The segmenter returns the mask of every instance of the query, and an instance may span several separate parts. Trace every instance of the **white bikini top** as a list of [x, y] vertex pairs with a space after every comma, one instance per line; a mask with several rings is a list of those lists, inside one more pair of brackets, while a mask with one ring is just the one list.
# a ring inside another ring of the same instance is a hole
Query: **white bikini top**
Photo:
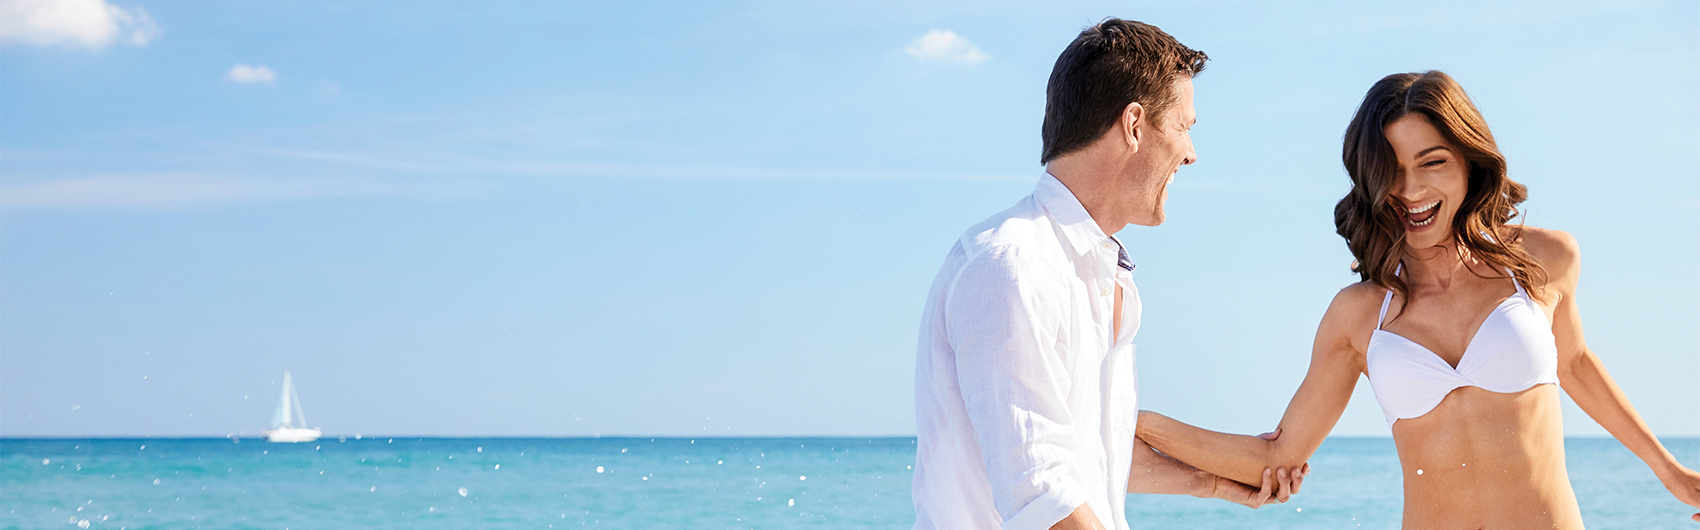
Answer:
[[1543, 311], [1513, 277], [1516, 293], [1504, 300], [1486, 317], [1468, 344], [1456, 368], [1425, 347], [1398, 334], [1380, 328], [1393, 294], [1389, 289], [1382, 305], [1377, 328], [1372, 334], [1366, 353], [1366, 371], [1373, 391], [1390, 426], [1398, 420], [1419, 417], [1434, 409], [1454, 388], [1473, 386], [1500, 393], [1520, 392], [1539, 384], [1557, 383], [1557, 350], [1550, 322]]

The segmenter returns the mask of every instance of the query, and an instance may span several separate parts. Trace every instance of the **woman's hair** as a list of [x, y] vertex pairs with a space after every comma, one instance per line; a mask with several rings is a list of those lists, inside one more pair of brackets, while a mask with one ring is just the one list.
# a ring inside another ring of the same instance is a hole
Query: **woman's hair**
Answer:
[[1506, 165], [1485, 122], [1460, 85], [1443, 72], [1389, 74], [1371, 87], [1344, 134], [1343, 162], [1353, 184], [1350, 193], [1335, 205], [1335, 225], [1355, 258], [1352, 268], [1362, 280], [1396, 291], [1404, 300], [1400, 312], [1409, 302], [1409, 285], [1396, 275], [1396, 267], [1405, 254], [1403, 216], [1391, 195], [1400, 173], [1399, 163], [1384, 128], [1406, 115], [1420, 115], [1457, 149], [1468, 164], [1467, 193], [1449, 227], [1460, 252], [1511, 272], [1534, 298], [1547, 280], [1545, 272], [1520, 245], [1521, 224], [1508, 228], [1506, 222], [1519, 215], [1516, 206], [1527, 198], [1526, 187], [1506, 177]]

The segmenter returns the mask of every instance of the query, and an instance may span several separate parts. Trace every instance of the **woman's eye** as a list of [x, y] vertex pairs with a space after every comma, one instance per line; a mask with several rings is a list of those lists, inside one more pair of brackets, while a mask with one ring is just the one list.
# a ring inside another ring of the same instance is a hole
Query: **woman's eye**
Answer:
[[1434, 167], [1441, 165], [1445, 163], [1445, 159], [1438, 159], [1423, 163], [1421, 166], [1425, 168]]

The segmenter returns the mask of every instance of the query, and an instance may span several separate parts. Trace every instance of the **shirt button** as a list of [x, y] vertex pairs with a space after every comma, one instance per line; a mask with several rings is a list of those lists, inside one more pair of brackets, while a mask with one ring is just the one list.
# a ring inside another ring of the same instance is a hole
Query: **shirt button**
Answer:
[[1111, 294], [1112, 290], [1109, 288], [1103, 288], [1105, 289], [1101, 289], [1101, 295], [1104, 296], [1108, 296]]

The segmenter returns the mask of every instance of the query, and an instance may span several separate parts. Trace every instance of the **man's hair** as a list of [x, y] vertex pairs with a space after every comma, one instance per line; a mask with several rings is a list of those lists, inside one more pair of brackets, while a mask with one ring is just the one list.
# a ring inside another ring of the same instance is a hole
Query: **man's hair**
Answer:
[[1178, 96], [1173, 88], [1174, 81], [1195, 76], [1203, 70], [1208, 57], [1204, 52], [1188, 48], [1155, 26], [1111, 17], [1082, 31], [1057, 59], [1048, 83], [1045, 115], [1042, 127], [1043, 148], [1041, 164], [1082, 149], [1101, 138], [1116, 122], [1125, 108], [1132, 102], [1140, 102], [1154, 124], [1160, 125], [1163, 113], [1177, 102]]

